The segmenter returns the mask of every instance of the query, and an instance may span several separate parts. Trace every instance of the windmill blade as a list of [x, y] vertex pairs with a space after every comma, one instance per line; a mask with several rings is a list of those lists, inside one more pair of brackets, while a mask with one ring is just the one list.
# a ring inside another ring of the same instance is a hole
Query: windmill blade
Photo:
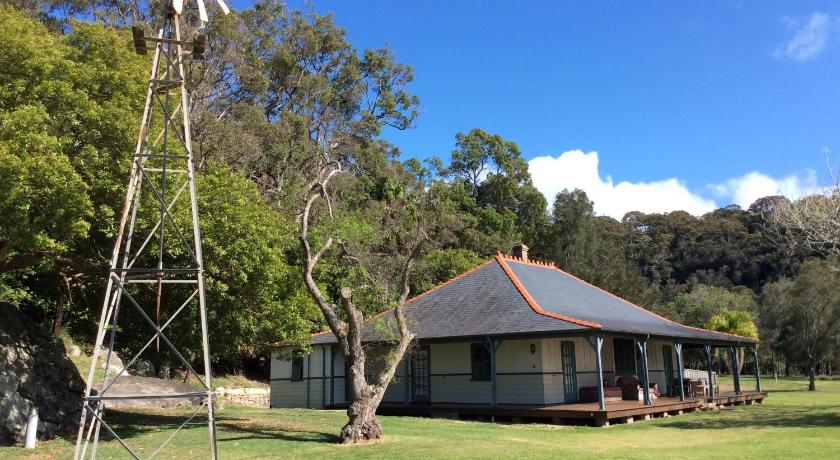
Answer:
[[199, 10], [199, 14], [201, 21], [205, 23], [209, 21], [206, 10], [203, 0], [197, 0]]
[[183, 0], [173, 0], [173, 1], [172, 5], [177, 14], [181, 14], [183, 10]]
[[230, 11], [228, 7], [225, 3], [224, 0], [216, 0], [219, 5], [223, 11], [225, 15], [229, 14]]

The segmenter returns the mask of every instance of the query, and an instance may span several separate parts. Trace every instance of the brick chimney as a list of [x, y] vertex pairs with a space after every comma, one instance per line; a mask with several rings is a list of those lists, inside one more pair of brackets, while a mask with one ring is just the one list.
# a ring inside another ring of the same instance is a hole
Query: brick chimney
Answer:
[[511, 253], [513, 257], [519, 258], [526, 262], [529, 261], [528, 257], [528, 253], [529, 247], [524, 244], [520, 244], [513, 245]]

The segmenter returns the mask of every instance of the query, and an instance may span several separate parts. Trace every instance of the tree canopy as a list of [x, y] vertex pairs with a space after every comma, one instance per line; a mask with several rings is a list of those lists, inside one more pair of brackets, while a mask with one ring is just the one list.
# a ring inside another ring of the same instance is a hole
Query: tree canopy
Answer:
[[[47, 316], [67, 294], [56, 279], [69, 280], [71, 298], [63, 318], [73, 334], [89, 339], [94, 332], [104, 288], [104, 270], [115, 234], [117, 211], [123, 199], [138, 118], [142, 107], [148, 61], [132, 51], [128, 32], [76, 21], [66, 34], [52, 32], [44, 25], [10, 8], [0, 8], [0, 60], [5, 70], [0, 75], [0, 190], [0, 293], [2, 297]], [[303, 296], [299, 273], [292, 270], [286, 252], [295, 242], [289, 233], [294, 220], [274, 211], [264, 200], [255, 184], [219, 161], [206, 162], [198, 182], [208, 279], [208, 302], [213, 304], [211, 334], [227, 346], [213, 348], [214, 359], [233, 362], [265, 352], [271, 342], [290, 339], [304, 340], [312, 326], [311, 303]], [[192, 354], [200, 342], [188, 333], [177, 337]], [[129, 349], [140, 336], [128, 329], [121, 345]], [[188, 209], [174, 209], [176, 218], [188, 219]]]
[[838, 277], [832, 261], [809, 259], [803, 264], [798, 274], [791, 279], [781, 279], [764, 287], [761, 315], [761, 324], [765, 330], [764, 338], [773, 349], [789, 361], [803, 363], [805, 369], [810, 378], [810, 389], [815, 390], [818, 366], [826, 362], [836, 362], [840, 340], [840, 294], [836, 288]]

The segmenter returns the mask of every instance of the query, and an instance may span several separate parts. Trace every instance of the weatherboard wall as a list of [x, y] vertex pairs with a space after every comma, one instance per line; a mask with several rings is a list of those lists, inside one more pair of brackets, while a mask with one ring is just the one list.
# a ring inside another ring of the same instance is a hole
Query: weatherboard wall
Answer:
[[668, 346], [670, 349], [671, 368], [674, 369], [674, 375], [678, 375], [676, 373], [677, 366], [674, 349], [673, 341], [652, 340], [648, 344], [649, 376], [651, 383], [657, 383], [663, 396], [667, 389], [667, 384], [665, 359], [663, 351], [663, 347]]
[[325, 370], [329, 370], [329, 347], [313, 347], [312, 353], [303, 357], [303, 378], [299, 380], [292, 380], [292, 361], [278, 352], [272, 354], [270, 378], [270, 384], [271, 396], [270, 401], [271, 407], [296, 407], [323, 408], [328, 400], [329, 381], [324, 380]]
[[[595, 350], [585, 338], [579, 337], [543, 339], [543, 365], [545, 372], [543, 377], [544, 381], [544, 404], [550, 404], [566, 402], [564, 397], [563, 374], [563, 366], [561, 350], [562, 341], [574, 343], [577, 388], [579, 393], [580, 387], [597, 386], [597, 375]], [[614, 372], [614, 363], [612, 342], [609, 338], [604, 340], [604, 344], [602, 348], [602, 365], [605, 378], [610, 381]]]
[[[576, 395], [580, 388], [597, 385], [595, 350], [587, 339], [582, 337], [501, 341], [496, 353], [497, 367], [497, 404], [553, 404], [565, 402], [563, 382], [562, 342], [574, 343], [577, 387]], [[303, 380], [291, 381], [292, 361], [278, 353], [273, 354], [271, 370], [271, 407], [300, 407], [323, 408], [331, 404], [346, 403], [344, 358], [339, 351], [327, 346], [313, 346], [311, 355], [303, 358]], [[431, 403], [463, 403], [490, 404], [492, 382], [472, 380], [471, 344], [484, 342], [430, 343]], [[672, 341], [652, 340], [647, 344], [650, 382], [657, 383], [663, 395], [667, 389], [663, 353], [663, 346], [670, 346], [672, 365], [676, 370]], [[382, 401], [387, 402], [406, 402], [407, 386], [404, 363], [398, 365], [394, 378]], [[613, 339], [606, 336], [602, 350], [603, 375], [609, 385], [615, 384]], [[377, 367], [373, 358], [370, 372], [375, 373]], [[332, 384], [332, 400], [329, 394]]]
[[[270, 378], [271, 407], [299, 408], [303, 407], [321, 409], [333, 404], [340, 404], [346, 402], [345, 366], [343, 355], [329, 346], [313, 346], [310, 354], [303, 357], [303, 378], [299, 380], [292, 380], [292, 362], [287, 353], [278, 351], [272, 354]], [[383, 398], [385, 402], [399, 402], [404, 400], [404, 367], [401, 362]], [[375, 363], [370, 372], [377, 372]], [[330, 391], [332, 386], [332, 403]]]
[[[486, 404], [491, 401], [492, 381], [476, 381], [472, 379], [471, 342], [430, 344], [431, 390], [431, 403], [469, 403]], [[541, 344], [539, 340], [511, 340], [501, 342], [496, 352], [497, 392], [496, 398], [498, 404], [543, 404], [542, 361], [540, 357]], [[535, 346], [535, 353], [529, 352], [532, 342]]]

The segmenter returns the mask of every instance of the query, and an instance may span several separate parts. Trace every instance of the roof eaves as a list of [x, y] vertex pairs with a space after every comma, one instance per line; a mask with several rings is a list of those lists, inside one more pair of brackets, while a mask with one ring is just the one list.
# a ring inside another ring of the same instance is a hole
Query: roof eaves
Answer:
[[[495, 258], [503, 270], [531, 308], [538, 314], [586, 327], [597, 329], [603, 328], [600, 324], [550, 312], [542, 308], [533, 298], [512, 270], [507, 264], [503, 254], [498, 253]], [[548, 268], [553, 266], [546, 264], [546, 265], [529, 262], [526, 262], [520, 259], [512, 259], [518, 262], [527, 263], [534, 265]]]

